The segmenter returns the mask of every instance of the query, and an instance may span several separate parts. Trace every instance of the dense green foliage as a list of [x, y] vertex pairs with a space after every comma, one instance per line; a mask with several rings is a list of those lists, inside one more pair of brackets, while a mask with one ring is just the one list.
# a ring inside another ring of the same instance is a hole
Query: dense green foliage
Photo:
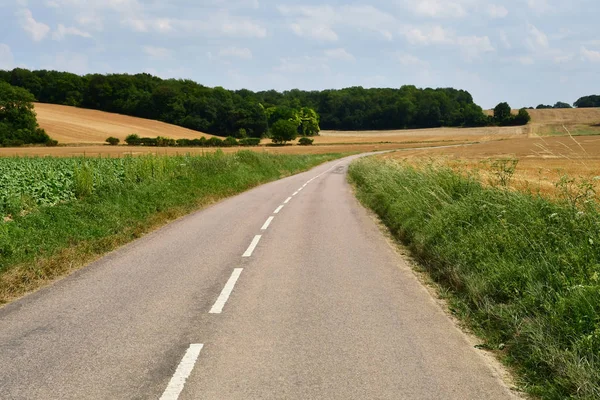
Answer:
[[600, 95], [589, 95], [591, 96], [586, 96], [579, 99], [574, 103], [575, 107], [581, 108], [585, 108], [600, 107]]
[[114, 137], [110, 137], [106, 139], [106, 143], [108, 143], [110, 145], [115, 146], [119, 144], [120, 143], [120, 139]]
[[278, 144], [284, 144], [289, 141], [295, 140], [297, 136], [297, 130], [296, 123], [293, 121], [283, 120], [283, 119], [276, 122], [271, 128], [271, 136], [273, 143]]
[[50, 139], [43, 130], [39, 128], [33, 106], [34, 97], [27, 90], [13, 86], [0, 80], [0, 146], [19, 146], [24, 144], [49, 143]]
[[248, 90], [229, 91], [220, 87], [212, 88], [206, 87], [189, 80], [166, 80], [146, 74], [127, 75], [123, 74], [78, 76], [70, 73], [51, 71], [31, 71], [18, 68], [11, 71], [0, 71], [0, 79], [29, 90], [39, 102], [70, 105], [159, 120], [215, 135], [241, 137], [245, 135], [256, 137], [268, 135], [269, 128], [279, 119], [293, 120], [298, 123], [298, 134], [309, 136], [317, 134], [320, 129], [341, 130], [359, 130], [423, 128], [446, 126], [483, 126], [493, 123], [473, 101], [472, 96], [466, 91], [449, 88], [431, 89], [419, 89], [413, 86], [404, 86], [399, 89], [369, 89], [355, 87], [339, 90], [309, 91], [292, 90], [281, 93], [273, 90], [256, 93]]
[[[61, 273], [54, 270], [36, 270], [34, 261], [52, 256], [62, 250], [85, 243], [87, 253], [100, 254], [119, 244], [134, 239], [139, 231], [153, 226], [153, 219], [157, 213], [170, 213], [171, 218], [196, 209], [198, 205], [241, 192], [256, 185], [302, 171], [326, 161], [339, 157], [339, 155], [276, 155], [245, 151], [227, 155], [219, 151], [202, 155], [129, 157], [121, 158], [0, 158], [0, 216], [12, 215], [12, 221], [4, 222], [0, 219], [0, 304], [4, 293], [13, 289], [2, 288], [2, 274], [12, 268], [27, 262], [23, 275], [25, 279], [43, 279]], [[63, 268], [64, 263], [52, 264], [52, 268]], [[72, 263], [80, 262], [78, 255], [74, 253]]]
[[299, 139], [298, 144], [302, 146], [308, 146], [313, 145], [314, 141], [314, 139], [311, 139], [307, 137], [303, 137]]
[[557, 102], [554, 106], [541, 104], [536, 107], [536, 109], [566, 109], [571, 108], [573, 107], [569, 104], [564, 102]]
[[125, 140], [128, 145], [133, 146], [167, 147], [225, 147], [248, 146], [259, 146], [261, 138], [251, 138], [237, 139], [233, 137], [229, 137], [222, 139], [215, 137], [208, 138], [204, 137], [197, 139], [174, 139], [163, 137], [150, 138], [148, 137], [141, 137], [135, 133], [127, 136]]
[[409, 245], [414, 254], [437, 280], [454, 294], [454, 308], [486, 339], [489, 347], [503, 350], [507, 361], [516, 366], [521, 375], [526, 390], [545, 399], [600, 399], [600, 229], [600, 213], [596, 202], [590, 199], [590, 187], [585, 185], [573, 189], [572, 181], [563, 180], [564, 201], [553, 202], [535, 195], [513, 192], [501, 187], [484, 187], [476, 177], [465, 177], [449, 169], [429, 167], [418, 169], [402, 164], [371, 158], [357, 161], [350, 166], [350, 176], [358, 188], [358, 197], [376, 212], [396, 236]]
[[526, 125], [531, 119], [530, 115], [525, 108], [520, 109], [517, 115], [513, 115], [510, 107], [508, 103], [504, 102], [499, 104], [495, 107], [494, 112], [493, 120], [496, 125], [503, 126], [507, 126]]

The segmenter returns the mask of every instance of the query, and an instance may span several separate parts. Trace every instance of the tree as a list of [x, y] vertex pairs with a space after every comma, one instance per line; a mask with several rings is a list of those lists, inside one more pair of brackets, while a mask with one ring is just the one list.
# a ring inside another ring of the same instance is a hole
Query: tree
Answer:
[[299, 128], [301, 136], [314, 136], [319, 134], [320, 130], [319, 123], [319, 119], [318, 115], [315, 110], [307, 107], [303, 107], [299, 113], [300, 124]]
[[553, 107], [549, 105], [540, 104], [535, 108], [538, 109], [552, 109]]
[[508, 103], [504, 102], [498, 104], [494, 109], [494, 119], [497, 124], [501, 125], [505, 125], [511, 120], [512, 116], [511, 112], [511, 108]]
[[280, 120], [271, 125], [271, 136], [273, 143], [278, 144], [284, 145], [287, 141], [291, 141], [296, 139], [298, 133], [297, 130], [297, 125], [295, 122], [286, 120]]
[[525, 108], [521, 108], [518, 113], [514, 118], [514, 122], [513, 120], [514, 125], [525, 125], [530, 122], [531, 118], [529, 113], [528, 112]]
[[114, 146], [118, 145], [120, 141], [118, 138], [112, 137], [110, 137], [106, 139], [106, 141], [109, 145]]
[[567, 109], [572, 108], [570, 104], [563, 102], [557, 102], [554, 106], [555, 109]]
[[575, 107], [581, 108], [585, 108], [600, 107], [600, 95], [592, 95], [588, 96], [582, 97], [581, 98], [577, 100], [574, 104]]
[[0, 145], [9, 146], [33, 143], [47, 143], [51, 140], [44, 130], [39, 128], [33, 106], [34, 96], [29, 92], [23, 88], [15, 87], [5, 82], [0, 82]]

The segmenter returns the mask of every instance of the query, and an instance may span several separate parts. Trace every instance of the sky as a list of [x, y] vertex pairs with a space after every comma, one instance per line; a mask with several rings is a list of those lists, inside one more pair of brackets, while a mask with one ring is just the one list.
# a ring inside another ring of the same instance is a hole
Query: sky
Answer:
[[165, 78], [191, 79], [206, 86], [256, 90], [317, 90], [355, 86], [396, 88], [408, 84], [424, 87], [451, 87], [468, 90], [481, 107], [491, 108], [501, 101], [508, 101], [514, 108], [562, 101], [572, 103], [582, 96], [600, 93], [600, 0], [399, 0], [356, 1], [320, 0], [170, 0], [0, 0], [0, 68], [52, 69], [77, 73], [132, 73], [147, 72]]

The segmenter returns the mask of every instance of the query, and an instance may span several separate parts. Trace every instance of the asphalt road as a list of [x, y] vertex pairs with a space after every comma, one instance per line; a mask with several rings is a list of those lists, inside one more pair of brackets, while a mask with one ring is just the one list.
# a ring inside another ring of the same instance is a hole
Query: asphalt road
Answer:
[[382, 235], [375, 222], [355, 199], [345, 177], [351, 157], [260, 187], [184, 218], [111, 254], [66, 279], [0, 309], [0, 399], [478, 399], [508, 399], [514, 397], [480, 353], [453, 324]]

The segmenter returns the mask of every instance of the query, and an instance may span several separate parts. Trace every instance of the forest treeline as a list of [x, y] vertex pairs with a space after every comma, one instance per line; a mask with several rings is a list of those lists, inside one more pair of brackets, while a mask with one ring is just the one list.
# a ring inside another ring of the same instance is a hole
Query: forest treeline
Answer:
[[467, 91], [450, 88], [432, 89], [420, 89], [413, 86], [404, 86], [399, 89], [368, 89], [357, 87], [338, 90], [304, 91], [296, 89], [283, 92], [273, 91], [253, 92], [245, 89], [233, 91], [218, 87], [210, 88], [189, 80], [162, 79], [145, 73], [132, 75], [126, 74], [92, 74], [81, 76], [72, 73], [42, 70], [34, 71], [18, 68], [11, 71], [0, 71], [0, 80], [28, 90], [39, 102], [75, 106], [158, 120], [215, 135], [241, 137], [262, 137], [268, 134], [270, 126], [282, 119], [299, 121], [299, 135], [315, 135], [320, 129], [335, 130], [379, 130], [413, 128], [452, 127], [471, 127], [498, 124], [494, 118], [486, 116]]

